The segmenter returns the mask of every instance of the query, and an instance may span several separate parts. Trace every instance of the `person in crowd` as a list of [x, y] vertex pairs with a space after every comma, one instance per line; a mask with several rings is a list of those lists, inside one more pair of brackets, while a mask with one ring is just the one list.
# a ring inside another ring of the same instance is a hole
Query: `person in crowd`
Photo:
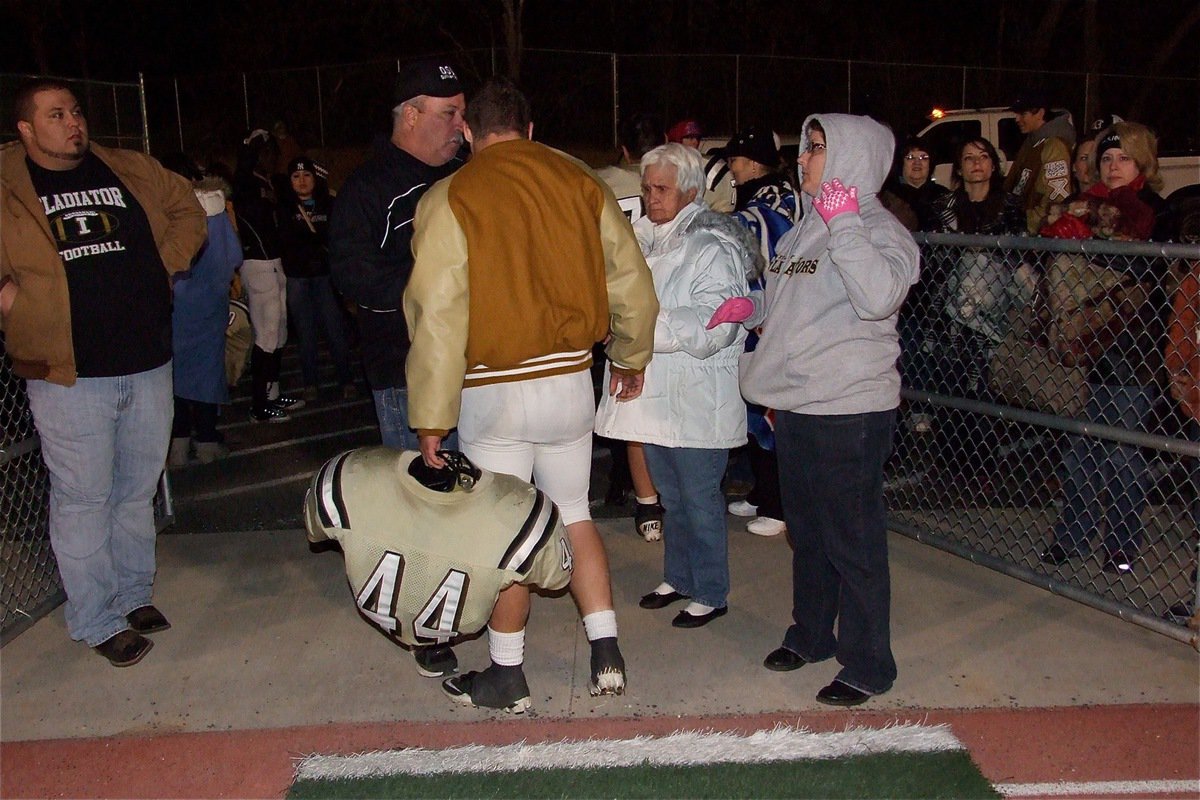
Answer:
[[[1067, 363], [1088, 366], [1089, 396], [1084, 411], [1085, 420], [1130, 430], [1143, 430], [1157, 396], [1156, 376], [1162, 365], [1162, 349], [1169, 298], [1165, 297], [1166, 259], [1143, 258], [1106, 263], [1075, 257], [1056, 259], [1046, 273], [1049, 316], [1045, 328], [1046, 339]], [[1150, 476], [1140, 447], [1083, 434], [1071, 434], [1064, 460], [1063, 508], [1049, 547], [1041, 555], [1042, 562], [1053, 566], [1087, 553], [1091, 536], [1103, 533], [1102, 564], [1105, 571], [1119, 575], [1132, 571], [1142, 539], [1142, 518]], [[1155, 191], [1161, 187], [1155, 134], [1140, 123], [1119, 122], [1099, 134], [1096, 148], [1099, 182], [1071, 204], [1061, 218], [1043, 229], [1042, 235], [1078, 237], [1075, 230], [1082, 224], [1101, 237], [1138, 241], [1171, 239], [1166, 205]]]
[[[473, 153], [468, 165], [431, 187], [417, 209], [413, 242], [415, 263], [403, 303], [413, 341], [406, 366], [411, 416], [426, 464], [439, 468], [446, 463], [438, 452], [448, 431], [457, 425], [463, 453], [480, 468], [530, 479], [558, 506], [575, 556], [571, 585], [591, 648], [590, 694], [621, 694], [626, 684], [605, 550], [588, 505], [595, 403], [590, 372], [593, 343], [608, 338], [607, 355], [622, 400], [638, 397], [654, 340], [657, 306], [652, 278], [627, 220], [607, 186], [584, 164], [531, 140], [533, 127], [527, 100], [510, 80], [492, 77], [469, 103], [464, 131]], [[488, 648], [493, 662], [487, 669], [448, 679], [442, 685], [451, 698], [475, 705], [506, 705], [524, 681], [520, 668], [530, 593], [518, 590], [507, 597], [501, 622], [494, 615]]]
[[[647, 542], [661, 541], [664, 510], [647, 464], [642, 442], [613, 439], [623, 447], [612, 448], [614, 467], [610, 474], [609, 498], [614, 505], [623, 505], [625, 488], [632, 488], [635, 500], [634, 523], [636, 532]], [[619, 204], [633, 224], [644, 215], [641, 177], [639, 164], [645, 153], [665, 143], [666, 136], [658, 119], [650, 115], [632, 115], [622, 129], [621, 164], [597, 170], [597, 175], [603, 179], [616, 196]]]
[[[733, 217], [755, 237], [758, 253], [757, 261], [764, 265], [773, 260], [778, 240], [797, 222], [798, 208], [795, 191], [779, 170], [780, 159], [773, 132], [760, 127], [751, 127], [734, 136], [722, 150], [735, 182], [737, 200]], [[773, 536], [785, 531], [782, 505], [779, 494], [779, 478], [774, 446], [773, 414], [755, 403], [748, 406], [748, 429], [751, 434], [746, 449], [754, 483], [747, 497], [728, 504], [728, 511], [736, 516], [752, 518], [746, 524], [747, 531], [756, 535]], [[753, 271], [752, 288], [765, 289], [761, 268]], [[758, 339], [757, 332], [751, 331], [744, 344], [747, 351], [753, 351]]]
[[647, 369], [642, 397], [623, 403], [612, 391], [602, 399], [596, 418], [596, 433], [613, 438], [631, 438], [645, 443], [646, 459], [666, 506], [663, 582], [639, 601], [642, 608], [659, 609], [684, 598], [691, 601], [671, 622], [678, 628], [698, 628], [727, 613], [729, 585], [728, 536], [721, 483], [728, 460], [728, 449], [746, 443], [746, 416], [738, 388], [737, 365], [746, 333], [737, 325], [706, 329], [705, 324], [725, 299], [748, 293], [747, 274], [762, 264], [754, 239], [733, 218], [707, 209], [701, 198], [704, 179], [702, 158], [696, 150], [674, 143], [658, 147], [643, 156], [641, 165], [646, 214], [633, 228], [652, 273], [660, 307], [654, 333], [654, 356]]
[[91, 144], [85, 115], [70, 85], [55, 78], [28, 78], [17, 86], [12, 103], [19, 140], [0, 146], [0, 223], [5, 245], [0, 250], [0, 316], [13, 372], [27, 381], [28, 398], [50, 484], [49, 536], [67, 598], [65, 618], [69, 637], [84, 642], [117, 668], [137, 664], [153, 646], [146, 636], [171, 627], [152, 601], [155, 566], [154, 494], [167, 457], [172, 411], [170, 275], [187, 270], [206, 237], [205, 214], [187, 181], [141, 153]]
[[1095, 184], [1097, 179], [1097, 173], [1094, 161], [1096, 143], [1094, 138], [1084, 138], [1076, 143], [1072, 159], [1072, 173], [1074, 194], [1080, 194], [1085, 192]]
[[[935, 391], [959, 397], [989, 400], [988, 371], [993, 354], [1008, 333], [1011, 308], [1031, 301], [1031, 292], [1024, 291], [1031, 268], [1021, 266], [1020, 260], [989, 248], [963, 248], [949, 264], [939, 262], [924, 268], [918, 292], [910, 292], [909, 301], [923, 308], [921, 337], [934, 357], [925, 376]], [[1014, 195], [1004, 192], [999, 153], [986, 138], [976, 137], [960, 142], [953, 157], [952, 177], [953, 189], [934, 200], [931, 209], [933, 231], [996, 236], [1021, 234], [1025, 229], [1025, 216]], [[942, 455], [956, 471], [977, 477], [986, 484], [994, 470], [993, 458], [999, 430], [991, 418], [943, 408], [929, 431], [937, 438], [934, 451]], [[953, 446], [947, 438], [966, 436], [978, 444], [971, 453]], [[964, 463], [975, 454], [982, 454], [982, 464]], [[902, 373], [908, 377], [904, 362], [911, 354], [906, 350], [902, 357]]]
[[272, 166], [272, 180], [276, 188], [276, 195], [281, 198], [287, 194], [290, 183], [290, 175], [287, 171], [288, 167], [295, 159], [305, 155], [305, 149], [291, 132], [286, 121], [279, 119], [273, 123], [271, 129], [272, 139], [275, 144], [275, 160]]
[[[736, 198], [733, 179], [724, 157], [717, 153], [707, 156], [702, 153], [705, 158], [705, 188], [703, 199], [712, 210], [722, 213], [728, 213], [734, 210]], [[704, 130], [695, 119], [683, 119], [674, 124], [668, 131], [668, 142], [682, 144], [700, 150]]]
[[226, 337], [229, 309], [229, 287], [236, 270], [242, 263], [242, 248], [227, 210], [231, 186], [218, 177], [206, 178], [195, 164], [182, 152], [163, 157], [163, 165], [192, 182], [196, 196], [205, 212], [208, 238], [189, 269], [173, 279], [172, 327], [174, 415], [168, 461], [172, 467], [187, 464], [192, 455], [201, 463], [209, 463], [229, 453], [217, 426], [221, 404], [229, 404], [230, 398], [225, 369]]
[[[977, 392], [984, 380], [984, 373], [991, 351], [1005, 336], [1013, 297], [1018, 287], [1015, 271], [1019, 265], [1008, 263], [982, 251], [967, 251], [948, 275], [944, 289], [943, 306], [951, 321], [953, 332], [951, 337], [968, 357], [956, 362], [968, 368], [960, 374], [961, 388], [968, 392]], [[980, 137], [963, 141], [956, 150], [953, 171], [954, 190], [943, 195], [933, 204], [934, 230], [968, 234], [993, 235], [1012, 235], [1024, 231], [1025, 219], [1015, 197], [1004, 191], [998, 152], [987, 139]]]
[[[925, 231], [933, 230], [936, 224], [933, 205], [949, 191], [933, 180], [931, 152], [927, 143], [920, 137], [914, 137], [905, 141], [897, 152], [898, 167], [886, 184], [886, 190], [909, 208], [916, 217], [917, 229]], [[903, 222], [906, 218], [905, 213], [898, 209], [891, 209]]]
[[648, 114], [634, 114], [627, 118], [621, 128], [619, 163], [596, 170], [596, 174], [601, 177], [617, 197], [618, 203], [631, 222], [635, 222], [644, 215], [639, 164], [642, 157], [648, 151], [665, 143], [666, 135], [658, 118]]
[[703, 129], [695, 119], [684, 119], [675, 123], [667, 132], [667, 142], [672, 143], [678, 143], [694, 149], [699, 150], [703, 134]]
[[1096, 136], [1102, 131], [1124, 120], [1115, 114], [1105, 114], [1093, 120], [1076, 144], [1073, 152], [1072, 169], [1072, 179], [1073, 195], [1083, 194], [1097, 182], [1098, 176], [1095, 158]]
[[1026, 216], [1026, 232], [1035, 236], [1044, 224], [1052, 204], [1064, 202], [1071, 193], [1069, 162], [1076, 133], [1067, 113], [1052, 110], [1044, 92], [1033, 90], [1021, 94], [1008, 109], [1016, 113], [1017, 126], [1025, 139], [1006, 176], [1004, 189], [1018, 198]]
[[763, 329], [756, 351], [743, 357], [740, 387], [745, 398], [776, 410], [776, 440], [785, 518], [793, 543], [793, 621], [781, 645], [763, 661], [768, 670], [787, 671], [836, 656], [842, 668], [835, 679], [816, 694], [819, 703], [854, 706], [890, 689], [898, 673], [890, 645], [890, 591], [883, 472], [891, 448], [899, 393], [897, 315], [910, 286], [918, 280], [919, 251], [909, 232], [883, 207], [875, 194], [887, 175], [895, 145], [888, 128], [868, 117], [822, 113], [805, 119], [799, 162], [805, 211], [799, 224], [782, 237], [768, 271], [766, 292], [724, 302], [709, 325], [740, 321]]
[[276, 149], [271, 135], [266, 130], [254, 129], [243, 141], [239, 149], [233, 187], [233, 206], [243, 250], [243, 263], [239, 271], [247, 297], [254, 337], [250, 363], [252, 392], [249, 416], [252, 422], [280, 423], [289, 420], [288, 412], [304, 407], [304, 400], [280, 393], [281, 350], [286, 343], [288, 329], [287, 320], [286, 281], [281, 262], [274, 186], [271, 179]]
[[289, 315], [297, 335], [305, 401], [316, 401], [319, 396], [318, 353], [318, 331], [323, 332], [331, 354], [341, 397], [346, 400], [357, 398], [341, 304], [333, 288], [330, 277], [328, 245], [328, 229], [333, 203], [322, 169], [310, 158], [301, 155], [286, 166], [289, 185], [282, 197], [277, 214], [283, 267], [287, 280], [287, 299]]
[[[412, 241], [414, 216], [419, 199], [434, 182], [450, 174], [463, 163], [457, 156], [463, 141], [464, 92], [453, 65], [441, 60], [427, 59], [409, 63], [397, 76], [390, 139], [378, 142], [371, 158], [351, 174], [340, 191], [329, 231], [331, 277], [337, 289], [357, 307], [360, 350], [367, 379], [370, 385], [383, 444], [396, 449], [416, 450], [419, 444], [410, 424], [404, 366], [410, 343], [400, 303], [413, 268]], [[457, 659], [449, 646], [414, 650], [419, 672], [426, 677], [443, 677], [457, 670]]]

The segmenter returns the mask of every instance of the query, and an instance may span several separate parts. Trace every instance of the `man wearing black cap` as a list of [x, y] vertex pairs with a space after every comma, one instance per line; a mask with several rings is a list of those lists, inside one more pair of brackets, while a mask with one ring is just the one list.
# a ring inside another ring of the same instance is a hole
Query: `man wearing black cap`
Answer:
[[[330, 263], [332, 278], [341, 293], [356, 304], [364, 369], [372, 390], [383, 444], [398, 449], [418, 449], [417, 437], [409, 428], [404, 367], [410, 343], [400, 302], [414, 264], [411, 250], [412, 222], [419, 199], [434, 182], [452, 173], [462, 162], [456, 156], [463, 142], [464, 93], [455, 68], [444, 61], [426, 59], [408, 65], [398, 74], [392, 112], [392, 133], [389, 141], [380, 141], [371, 159], [350, 176], [339, 194], [330, 229]], [[416, 650], [418, 670], [430, 678], [454, 673], [457, 661], [448, 646]]]
[[1075, 142], [1075, 133], [1069, 115], [1051, 110], [1043, 92], [1029, 91], [1022, 94], [1008, 109], [1016, 113], [1017, 126], [1026, 137], [1006, 177], [1005, 190], [1018, 197], [1026, 213], [1027, 231], [1035, 236], [1045, 221], [1051, 203], [1064, 202], [1071, 192], [1070, 175], [1071, 152]]

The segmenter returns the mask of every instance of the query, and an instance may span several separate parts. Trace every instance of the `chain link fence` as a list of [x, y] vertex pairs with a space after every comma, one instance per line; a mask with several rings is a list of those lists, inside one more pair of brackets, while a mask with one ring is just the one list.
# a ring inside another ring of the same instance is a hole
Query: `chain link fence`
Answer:
[[1186, 625], [1197, 609], [1197, 549], [1200, 544], [1200, 429], [1170, 394], [1164, 364], [1173, 299], [1183, 273], [1200, 259], [1200, 246], [922, 234], [922, 279], [902, 314], [902, 409], [900, 431], [887, 479], [891, 527], [909, 536], [1192, 644], [1198, 639]]
[[[1146, 122], [1158, 130], [1163, 154], [1200, 149], [1200, 78], [1169, 77], [767, 56], [706, 54], [624, 55], [610, 52], [527, 49], [523, 54], [521, 82], [534, 107], [538, 138], [559, 146], [612, 153], [621, 116], [636, 112], [657, 113], [667, 124], [684, 117], [697, 118], [712, 134], [729, 134], [749, 124], [766, 124], [783, 133], [798, 133], [805, 115], [817, 111], [868, 114], [905, 133], [922, 127], [931, 108], [976, 108], [1007, 105], [1030, 84], [1044, 85], [1057, 104], [1070, 110], [1081, 125], [1105, 111]], [[389, 132], [392, 84], [402, 59], [292, 69], [146, 79], [151, 140], [157, 154], [181, 149], [205, 162], [230, 153], [249, 127], [268, 127], [281, 119], [305, 149], [363, 148], [375, 135]], [[500, 69], [504, 56], [493, 48], [442, 54], [458, 63], [469, 81], [477, 83]]]
[[48, 478], [41, 457], [23, 382], [12, 374], [10, 360], [5, 355], [0, 364], [0, 513], [0, 645], [7, 642], [65, 599], [47, 534], [48, 494]]
[[[87, 119], [90, 139], [102, 145], [150, 152], [145, 123], [145, 96], [140, 82], [113, 82], [64, 78], [74, 89]], [[14, 118], [13, 100], [17, 85], [29, 75], [0, 74], [0, 143], [18, 138]]]

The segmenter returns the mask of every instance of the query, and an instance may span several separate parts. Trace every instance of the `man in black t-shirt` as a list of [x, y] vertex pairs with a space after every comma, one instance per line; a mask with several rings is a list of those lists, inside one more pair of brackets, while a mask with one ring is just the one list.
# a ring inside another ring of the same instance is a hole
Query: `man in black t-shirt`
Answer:
[[0, 315], [14, 372], [27, 379], [29, 401], [50, 481], [49, 529], [67, 598], [66, 619], [70, 637], [87, 643], [117, 667], [138, 663], [153, 644], [145, 636], [171, 627], [152, 601], [156, 535], [152, 502], [169, 443], [172, 409], [170, 273], [186, 270], [206, 237], [205, 216], [188, 183], [143, 154], [91, 145], [83, 112], [68, 85], [53, 79], [31, 79], [19, 86], [14, 101], [20, 140], [0, 147]]

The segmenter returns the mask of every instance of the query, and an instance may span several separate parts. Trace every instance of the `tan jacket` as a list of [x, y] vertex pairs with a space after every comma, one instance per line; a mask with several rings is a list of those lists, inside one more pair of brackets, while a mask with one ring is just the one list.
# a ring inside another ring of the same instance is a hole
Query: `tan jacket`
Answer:
[[[69, 387], [76, 382], [76, 371], [66, 271], [48, 221], [32, 183], [25, 160], [25, 149], [19, 141], [0, 146], [0, 279], [11, 278], [19, 290], [10, 312], [2, 320], [7, 349], [15, 374], [28, 379], [43, 379]], [[168, 273], [186, 270], [207, 237], [206, 216], [187, 180], [163, 168], [156, 160], [137, 152], [92, 145], [91, 149], [124, 183], [146, 214], [163, 263]]]
[[406, 366], [410, 422], [424, 433], [444, 432], [457, 424], [461, 390], [466, 386], [531, 379], [586, 370], [591, 366], [591, 347], [611, 334], [607, 350], [615, 371], [642, 372], [651, 357], [658, 308], [652, 278], [630, 226], [611, 191], [583, 163], [537, 143], [522, 139], [495, 143], [475, 155], [464, 168], [430, 188], [417, 207], [413, 244], [415, 264], [403, 301], [412, 343]]

